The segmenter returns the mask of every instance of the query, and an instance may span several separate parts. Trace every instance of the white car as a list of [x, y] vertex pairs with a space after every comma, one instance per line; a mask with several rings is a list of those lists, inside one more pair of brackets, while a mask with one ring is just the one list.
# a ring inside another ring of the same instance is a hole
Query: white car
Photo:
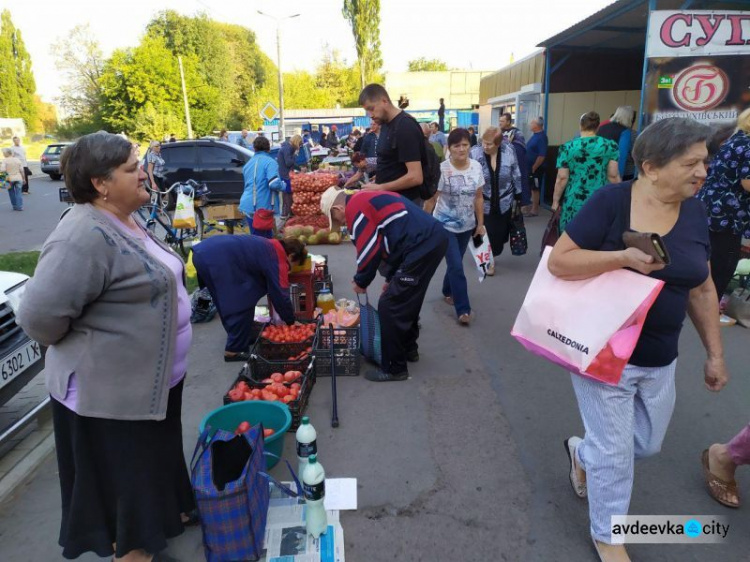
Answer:
[[29, 277], [23, 274], [0, 271], [0, 405], [6, 402], [22, 388], [41, 371], [44, 365], [44, 350], [40, 344], [30, 339], [16, 322], [16, 314], [25, 290], [25, 285]]

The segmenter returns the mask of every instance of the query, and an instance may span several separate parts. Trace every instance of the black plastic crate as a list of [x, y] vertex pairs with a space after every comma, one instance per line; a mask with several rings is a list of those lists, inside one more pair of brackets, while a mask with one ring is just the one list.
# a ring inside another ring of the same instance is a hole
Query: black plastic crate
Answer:
[[[287, 432], [292, 432], [296, 431], [300, 424], [308, 403], [311, 392], [316, 380], [316, 365], [315, 361], [310, 361], [308, 368], [303, 373], [298, 399], [287, 404], [292, 416], [292, 424]], [[233, 403], [229, 397], [229, 391], [236, 386], [240, 381], [244, 381], [252, 388], [265, 388], [268, 384], [255, 381], [251, 376], [252, 367], [246, 365], [240, 372], [237, 378], [232, 384], [223, 398], [224, 405]]]
[[[263, 330], [272, 324], [268, 323], [263, 325], [252, 349], [251, 355], [255, 355], [269, 361], [281, 361], [288, 360], [288, 357], [298, 355], [309, 348], [314, 350], [317, 340], [317, 331], [310, 337], [302, 342], [287, 342], [281, 343], [273, 342], [262, 336]], [[299, 320], [300, 323], [307, 324], [315, 324], [318, 320], [307, 321], [303, 320]]]
[[[333, 340], [334, 350], [360, 350], [360, 326], [345, 328], [333, 328]], [[324, 349], [330, 350], [331, 340], [331, 330], [330, 326], [321, 325], [318, 329], [318, 336], [315, 348], [316, 351]]]
[[[334, 350], [334, 362], [336, 370], [336, 376], [358, 376], [361, 365], [361, 354], [359, 350]], [[316, 350], [316, 376], [325, 377], [329, 377], [332, 375], [330, 350]]]

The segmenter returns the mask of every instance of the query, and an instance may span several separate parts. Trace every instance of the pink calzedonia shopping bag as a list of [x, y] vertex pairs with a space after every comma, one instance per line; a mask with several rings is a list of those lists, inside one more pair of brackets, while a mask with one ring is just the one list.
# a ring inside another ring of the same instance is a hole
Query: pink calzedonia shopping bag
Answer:
[[618, 384], [623, 371], [635, 348], [648, 312], [665, 282], [632, 271], [621, 269], [581, 281], [567, 281], [555, 277], [548, 271], [548, 261], [552, 248], [546, 247], [511, 333], [526, 349], [570, 371], [613, 385]]

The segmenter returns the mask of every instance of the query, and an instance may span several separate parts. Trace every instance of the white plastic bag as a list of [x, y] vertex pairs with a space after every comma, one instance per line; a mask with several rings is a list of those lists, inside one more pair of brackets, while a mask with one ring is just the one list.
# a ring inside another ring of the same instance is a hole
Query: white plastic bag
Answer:
[[487, 274], [487, 270], [494, 264], [494, 260], [488, 235], [481, 236], [482, 241], [480, 245], [475, 245], [476, 237], [472, 238], [471, 247], [472, 255], [478, 270], [480, 283], [484, 280]]
[[194, 207], [194, 190], [190, 188], [188, 189], [180, 189], [178, 194], [173, 222], [174, 229], [191, 229], [196, 228], [195, 212]]

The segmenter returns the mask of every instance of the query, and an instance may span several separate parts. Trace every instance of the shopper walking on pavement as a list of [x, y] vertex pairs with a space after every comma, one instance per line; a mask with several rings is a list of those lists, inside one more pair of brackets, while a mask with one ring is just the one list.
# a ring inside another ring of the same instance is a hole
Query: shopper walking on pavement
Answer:
[[438, 126], [440, 132], [445, 132], [445, 108], [444, 99], [440, 97], [439, 101], [438, 118]]
[[614, 141], [618, 146], [619, 151], [618, 166], [619, 175], [623, 180], [632, 179], [634, 175], [634, 167], [631, 155], [634, 135], [632, 131], [635, 121], [635, 110], [630, 106], [619, 106], [609, 120], [601, 124], [597, 132], [597, 136]]
[[750, 465], [750, 423], [726, 444], [716, 443], [712, 445], [702, 453], [702, 461], [704, 477], [709, 493], [716, 501], [728, 507], [737, 508], [741, 505], [740, 496], [735, 478], [736, 469], [743, 465]]
[[526, 154], [527, 150], [525, 137], [521, 131], [513, 125], [512, 115], [506, 112], [499, 117], [499, 125], [505, 140], [513, 147], [521, 174], [521, 186], [522, 192], [521, 203], [524, 214], [527, 214], [531, 207], [532, 202], [531, 193], [528, 177], [529, 173], [526, 161]]
[[545, 163], [548, 146], [548, 139], [543, 127], [543, 119], [540, 117], [531, 121], [530, 126], [532, 133], [533, 133], [527, 144], [526, 151], [526, 162], [529, 173], [528, 179], [531, 190], [532, 206], [527, 216], [538, 216], [540, 203], [540, 194], [541, 186], [546, 170]]
[[275, 218], [281, 211], [281, 197], [280, 193], [283, 187], [283, 183], [279, 176], [279, 166], [276, 159], [270, 156], [270, 143], [267, 138], [259, 136], [252, 142], [256, 154], [243, 166], [244, 188], [240, 201], [239, 209], [247, 218], [252, 234], [266, 238], [272, 238], [275, 228]]
[[[484, 177], [483, 200], [484, 225], [487, 232], [494, 257], [501, 255], [510, 233], [512, 218], [512, 207], [514, 202], [520, 202], [521, 194], [521, 174], [514, 150], [510, 143], [504, 140], [500, 130], [495, 127], [489, 127], [482, 136], [482, 142], [470, 150], [470, 157], [481, 165]], [[494, 259], [487, 271], [487, 275], [491, 276], [495, 274]]]
[[582, 115], [580, 119], [580, 136], [565, 143], [560, 149], [557, 161], [558, 171], [553, 195], [552, 210], [556, 211], [558, 207], [562, 206], [560, 218], [560, 231], [562, 232], [594, 192], [606, 184], [620, 183], [618, 168], [619, 149], [615, 142], [596, 136], [600, 120], [596, 112], [591, 111]]
[[23, 206], [22, 187], [24, 180], [24, 169], [21, 161], [14, 156], [11, 148], [5, 148], [2, 150], [4, 158], [2, 163], [3, 171], [5, 172], [11, 206], [14, 211], [23, 211]]
[[328, 218], [332, 230], [336, 230], [345, 224], [357, 251], [357, 271], [352, 282], [353, 291], [364, 295], [380, 268], [386, 280], [378, 305], [382, 343], [382, 370], [367, 372], [365, 377], [374, 382], [401, 381], [408, 379], [407, 361], [418, 361], [419, 314], [431, 279], [444, 256], [448, 245], [448, 234], [440, 223], [413, 203], [393, 192], [375, 191], [361, 191], [351, 196], [332, 186], [321, 196], [321, 210]]
[[378, 84], [370, 84], [361, 91], [358, 102], [367, 112], [371, 119], [381, 127], [381, 133], [378, 141], [376, 183], [365, 186], [366, 190], [388, 191], [396, 192], [421, 207], [423, 202], [419, 191], [423, 183], [422, 160], [424, 156], [424, 138], [420, 127], [415, 119], [402, 110], [394, 106], [385, 88]]
[[281, 216], [282, 220], [286, 220], [291, 214], [292, 200], [292, 193], [290, 173], [294, 168], [296, 162], [296, 158], [302, 145], [302, 137], [299, 135], [293, 135], [290, 140], [283, 142], [277, 156], [279, 176], [286, 187], [281, 192], [282, 200], [282, 207]]
[[710, 164], [706, 180], [697, 196], [705, 204], [708, 215], [708, 225], [712, 251], [711, 258], [711, 273], [717, 292], [717, 297], [721, 299], [735, 272], [740, 256], [743, 237], [750, 237], [750, 109], [745, 109], [738, 118], [737, 131], [719, 149]]
[[26, 150], [21, 144], [21, 140], [18, 136], [14, 136], [12, 140], [14, 145], [11, 147], [14, 156], [20, 160], [22, 164], [24, 173], [24, 179], [22, 187], [22, 193], [29, 194], [29, 179], [32, 173], [28, 165]]
[[160, 191], [164, 191], [166, 186], [164, 186], [164, 172], [165, 162], [161, 155], [161, 145], [160, 141], [153, 140], [150, 143], [146, 159], [148, 179], [152, 188]]
[[168, 540], [181, 534], [186, 524], [196, 523], [194, 498], [183, 451], [181, 415], [182, 397], [191, 341], [190, 302], [184, 283], [184, 263], [172, 250], [136, 221], [132, 214], [149, 200], [145, 177], [131, 143], [117, 135], [101, 132], [82, 137], [63, 151], [60, 167], [75, 205], [45, 242], [34, 276], [28, 281], [17, 320], [27, 334], [47, 348], [45, 363], [46, 386], [50, 394], [62, 501], [62, 519], [59, 540], [63, 558], [72, 559], [88, 552], [126, 562], [157, 561]]
[[485, 236], [483, 189], [485, 182], [482, 166], [478, 161], [469, 158], [470, 142], [470, 133], [465, 129], [458, 128], [450, 132], [447, 143], [450, 149], [450, 158], [439, 165], [441, 173], [436, 195], [425, 203], [425, 211], [432, 214], [444, 227], [449, 235], [449, 242], [446, 254], [447, 271], [444, 277], [442, 290], [445, 301], [455, 307], [459, 324], [469, 326], [472, 317], [466, 278], [463, 267], [463, 258], [472, 236]]
[[304, 244], [297, 240], [269, 240], [263, 237], [248, 235], [210, 237], [194, 247], [193, 260], [201, 287], [207, 287], [220, 316], [222, 324], [227, 334], [224, 356], [226, 362], [238, 361], [245, 362], [249, 359], [249, 349], [253, 339], [255, 307], [266, 294], [280, 318], [289, 325], [295, 322], [294, 310], [289, 295], [289, 274], [292, 263], [302, 265], [308, 256]]
[[[720, 334], [716, 293], [709, 271], [710, 245], [704, 206], [693, 197], [705, 178], [706, 141], [710, 129], [692, 119], [670, 118], [655, 123], [645, 129], [635, 143], [633, 155], [640, 174], [637, 180], [611, 185], [596, 191], [571, 221], [553, 250], [549, 260], [549, 272], [563, 279], [580, 280], [622, 268], [627, 268], [664, 281], [664, 286], [649, 312], [638, 342], [619, 383], [615, 387], [575, 374], [570, 375], [585, 429], [585, 438], [571, 437], [564, 443], [570, 459], [569, 474], [574, 493], [581, 498], [588, 497], [592, 537], [602, 560], [628, 560], [624, 547], [611, 544], [611, 516], [628, 514], [634, 474], [634, 459], [650, 456], [659, 452], [672, 415], [675, 399], [675, 374], [679, 335], [687, 312], [690, 316], [707, 352], [704, 374], [706, 389], [716, 392], [723, 388], [728, 379]], [[673, 261], [667, 266], [656, 264], [651, 256], [635, 248], [624, 248], [622, 233], [632, 231], [660, 234]]]

